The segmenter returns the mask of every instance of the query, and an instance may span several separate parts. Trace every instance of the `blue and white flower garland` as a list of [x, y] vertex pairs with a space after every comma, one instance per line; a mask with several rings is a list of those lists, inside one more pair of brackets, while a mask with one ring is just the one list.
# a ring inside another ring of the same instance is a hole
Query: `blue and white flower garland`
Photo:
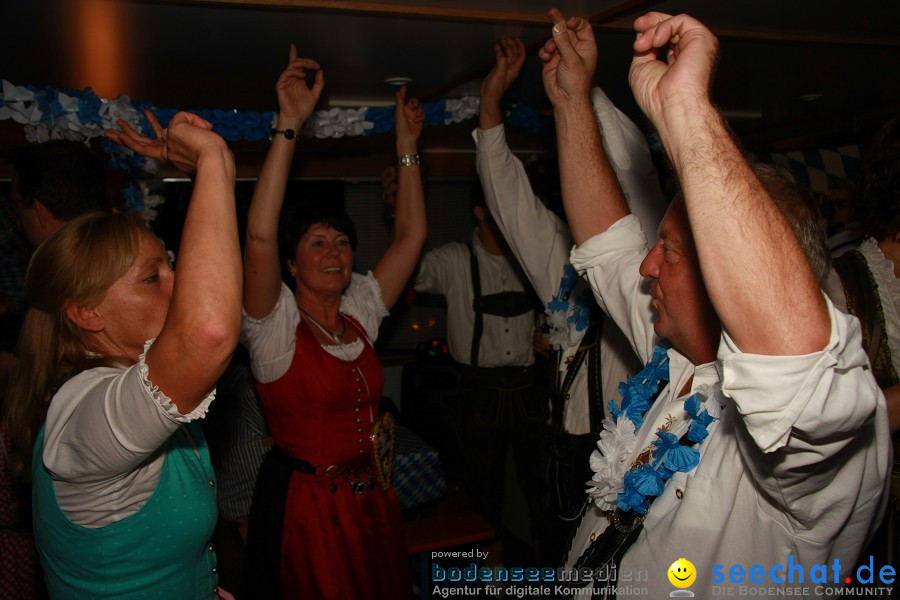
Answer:
[[[151, 130], [142, 111], [151, 109], [164, 128], [177, 111], [173, 109], [159, 108], [146, 101], [134, 101], [124, 95], [114, 99], [101, 99], [89, 88], [83, 90], [63, 89], [35, 85], [17, 86], [4, 79], [0, 83], [0, 120], [11, 119], [25, 126], [25, 138], [33, 144], [55, 139], [82, 141], [101, 136], [104, 129], [117, 129], [117, 120], [123, 120], [147, 136]], [[390, 133], [394, 131], [394, 106], [385, 107], [335, 108], [314, 112], [300, 133], [308, 137], [325, 138]], [[132, 179], [123, 191], [126, 207], [141, 213], [150, 221], [155, 215], [154, 207], [165, 199], [135, 181], [143, 173], [153, 173], [159, 168], [154, 163], [104, 138], [102, 148], [111, 156], [110, 167], [125, 170]], [[212, 123], [214, 131], [228, 141], [256, 141], [270, 138], [275, 116], [273, 112], [202, 109], [192, 111]], [[423, 103], [426, 126], [447, 125], [460, 122], [478, 116], [479, 100], [476, 96]], [[549, 118], [522, 104], [511, 104], [504, 115], [508, 124], [542, 134], [549, 133], [553, 127]]]
[[559, 290], [548, 302], [546, 312], [549, 329], [548, 336], [551, 346], [558, 349], [563, 349], [567, 347], [577, 345], [589, 325], [592, 311], [596, 305], [590, 288], [586, 287], [572, 303], [569, 298], [580, 278], [574, 267], [567, 263], [564, 268]]
[[690, 419], [689, 423], [679, 423], [669, 431], [657, 431], [657, 438], [643, 454], [650, 453], [645, 463], [640, 461], [640, 457], [629, 467], [628, 461], [634, 454], [637, 443], [637, 433], [652, 405], [651, 399], [659, 390], [661, 383], [669, 381], [667, 348], [671, 347], [664, 341], [654, 349], [651, 359], [641, 372], [619, 385], [621, 406], [610, 400], [608, 408], [612, 416], [605, 419], [597, 450], [590, 456], [590, 467], [595, 472], [588, 484], [587, 493], [596, 506], [604, 511], [633, 511], [641, 516], [645, 514], [654, 498], [662, 494], [666, 483], [675, 472], [687, 472], [699, 465], [700, 453], [697, 447], [709, 434], [708, 428], [720, 416], [720, 408], [716, 402], [706, 402], [714, 393], [713, 385], [700, 386], [684, 403], [684, 408]]
[[[26, 138], [34, 144], [53, 139], [72, 139], [78, 141], [100, 136], [104, 129], [115, 128], [116, 120], [123, 119], [140, 132], [149, 133], [150, 129], [143, 115], [144, 110], [151, 109], [164, 127], [178, 110], [156, 107], [148, 101], [134, 101], [124, 95], [114, 99], [101, 99], [89, 88], [83, 90], [63, 89], [35, 85], [17, 86], [3, 79], [0, 93], [0, 120], [11, 119], [26, 126]], [[314, 112], [300, 133], [308, 137], [325, 138], [392, 133], [394, 129], [394, 106], [334, 108]], [[228, 141], [257, 141], [269, 138], [276, 114], [271, 111], [264, 112], [212, 109], [190, 109], [212, 123], [215, 131]], [[480, 99], [474, 96], [423, 103], [427, 126], [449, 125], [477, 117]], [[553, 128], [551, 119], [526, 105], [515, 103], [506, 107], [505, 118], [508, 124], [542, 134], [549, 134]]]

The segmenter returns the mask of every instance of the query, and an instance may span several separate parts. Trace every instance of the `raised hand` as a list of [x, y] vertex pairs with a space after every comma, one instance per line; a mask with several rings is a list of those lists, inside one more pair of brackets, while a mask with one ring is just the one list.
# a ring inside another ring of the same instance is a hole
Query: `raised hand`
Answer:
[[596, 40], [589, 22], [580, 17], [566, 18], [558, 9], [554, 8], [547, 12], [553, 22], [552, 36], [537, 53], [544, 64], [542, 75], [546, 92], [552, 103], [556, 106], [574, 101], [590, 100], [589, 96], [598, 56]]
[[141, 155], [161, 161], [170, 163], [183, 172], [192, 173], [195, 169], [200, 155], [207, 150], [217, 148], [221, 150], [227, 148], [221, 137], [212, 132], [212, 124], [198, 116], [187, 112], [179, 112], [174, 116], [166, 129], [162, 128], [158, 121], [151, 111], [147, 110], [145, 114], [155, 135], [155, 139], [144, 136], [135, 130], [125, 120], [120, 120], [116, 123], [122, 128], [122, 132], [108, 130], [103, 133], [113, 141], [128, 148]]
[[395, 122], [398, 154], [415, 154], [417, 143], [424, 125], [424, 112], [417, 99], [413, 98], [406, 100], [406, 85], [400, 87], [395, 94], [396, 107], [395, 112]]
[[481, 84], [480, 91], [479, 127], [484, 130], [492, 128], [502, 123], [502, 115], [500, 109], [500, 103], [503, 96], [520, 72], [526, 56], [524, 46], [519, 38], [505, 38], [495, 45], [496, 63]]
[[519, 38], [504, 38], [494, 46], [496, 61], [494, 66], [483, 81], [480, 87], [481, 101], [499, 101], [519, 74], [526, 58], [525, 46]]
[[[312, 113], [324, 87], [324, 74], [320, 66], [316, 61], [306, 58], [298, 58], [296, 44], [290, 44], [289, 63], [280, 76], [276, 84], [276, 88], [279, 104], [279, 127], [294, 126], [304, 123]], [[307, 73], [310, 70], [316, 71], [311, 87], [307, 81]], [[288, 124], [282, 123], [285, 118], [298, 121]]]
[[[665, 112], [681, 106], [683, 110], [693, 112], [698, 102], [710, 105], [709, 91], [718, 51], [718, 40], [702, 23], [687, 15], [672, 16], [656, 12], [650, 12], [637, 19], [633, 25], [638, 34], [633, 46], [634, 55], [629, 74], [629, 80], [635, 98], [641, 108], [658, 128], [663, 128]], [[657, 58], [658, 48], [668, 47], [666, 63]]]

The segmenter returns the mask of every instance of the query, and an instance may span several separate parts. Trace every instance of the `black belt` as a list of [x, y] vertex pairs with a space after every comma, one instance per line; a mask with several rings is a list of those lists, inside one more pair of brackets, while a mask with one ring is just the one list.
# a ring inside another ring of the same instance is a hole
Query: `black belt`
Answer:
[[336, 479], [341, 478], [347, 481], [353, 494], [362, 495], [375, 486], [375, 482], [371, 471], [371, 463], [368, 456], [342, 464], [322, 465], [315, 465], [305, 460], [291, 456], [278, 447], [272, 449], [273, 458], [277, 459], [282, 465], [301, 473], [318, 477], [327, 477], [330, 481], [330, 490], [333, 494], [338, 489]]

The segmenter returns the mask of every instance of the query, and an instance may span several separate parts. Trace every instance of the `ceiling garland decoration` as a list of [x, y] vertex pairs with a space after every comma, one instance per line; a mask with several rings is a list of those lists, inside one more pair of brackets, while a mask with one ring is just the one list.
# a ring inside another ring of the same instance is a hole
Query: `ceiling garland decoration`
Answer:
[[[55, 139], [82, 141], [101, 136], [104, 129], [118, 129], [117, 122], [123, 120], [146, 136], [152, 132], [143, 111], [151, 109], [164, 128], [178, 110], [156, 107], [148, 101], [133, 101], [125, 94], [114, 99], [99, 98], [91, 88], [80, 90], [34, 85], [17, 86], [3, 78], [0, 99], [0, 120], [11, 119], [23, 125], [26, 139], [32, 144]], [[381, 107], [333, 108], [314, 112], [300, 133], [304, 137], [327, 138], [392, 133], [394, 129], [394, 106]], [[266, 112], [210, 109], [188, 110], [213, 123], [213, 130], [227, 141], [257, 141], [269, 139], [275, 118], [275, 112]], [[109, 168], [125, 170], [131, 180], [123, 191], [126, 207], [153, 216], [152, 206], [164, 201], [160, 198], [149, 198], [137, 183], [138, 178], [158, 172], [158, 166], [103, 137], [101, 147], [109, 156]], [[474, 96], [423, 103], [426, 126], [438, 126], [461, 122], [478, 116], [479, 99]], [[524, 104], [512, 104], [507, 107], [506, 116], [508, 124], [540, 134], [549, 134], [552, 130], [552, 120]]]
[[[104, 129], [115, 129], [117, 120], [124, 120], [143, 133], [149, 133], [150, 129], [143, 112], [151, 109], [164, 127], [178, 110], [156, 107], [147, 101], [133, 101], [126, 95], [113, 99], [101, 99], [89, 88], [82, 90], [64, 89], [34, 85], [18, 86], [2, 79], [0, 120], [11, 119], [26, 126], [26, 137], [32, 144], [54, 139], [83, 140], [101, 136]], [[392, 133], [394, 129], [394, 106], [380, 107], [336, 108], [315, 111], [300, 134], [308, 137], [325, 138]], [[212, 109], [187, 109], [212, 123], [215, 131], [227, 141], [255, 141], [269, 139], [275, 116], [274, 112], [264, 112]], [[423, 103], [427, 126], [451, 125], [478, 116], [479, 100], [476, 96]], [[508, 105], [506, 116], [508, 124], [546, 135], [553, 130], [551, 120], [526, 104], [516, 103]]]

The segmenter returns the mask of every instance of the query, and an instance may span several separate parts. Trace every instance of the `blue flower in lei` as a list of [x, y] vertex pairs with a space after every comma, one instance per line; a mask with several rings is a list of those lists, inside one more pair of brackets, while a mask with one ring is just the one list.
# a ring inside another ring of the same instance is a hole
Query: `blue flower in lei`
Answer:
[[645, 514], [649, 508], [651, 499], [661, 495], [667, 482], [675, 472], [687, 472], [699, 465], [700, 455], [696, 448], [682, 445], [676, 436], [667, 432], [658, 432], [652, 453], [653, 461], [630, 470], [624, 475], [624, 489], [617, 497], [617, 508], [625, 512], [632, 510], [641, 515]]
[[[654, 348], [650, 361], [636, 376], [619, 385], [621, 404], [611, 401], [608, 406], [610, 415], [604, 423], [604, 430], [600, 435], [598, 450], [591, 458], [592, 479], [588, 483], [588, 492], [598, 507], [605, 511], [632, 511], [641, 515], [646, 514], [654, 498], [662, 494], [668, 481], [678, 472], [689, 472], [698, 466], [701, 456], [697, 447], [709, 434], [708, 428], [718, 417], [719, 405], [714, 401], [708, 405], [703, 400], [716, 393], [716, 387], [708, 384], [699, 385], [696, 392], [684, 401], [684, 410], [690, 417], [690, 422], [683, 420], [667, 421], [668, 426], [656, 433], [656, 440], [643, 452], [637, 452], [637, 433], [650, 409], [663, 382], [669, 381], [668, 357], [669, 341], [663, 340]], [[628, 456], [637, 456], [629, 468], [626, 462]], [[623, 415], [629, 420], [620, 420]]]
[[559, 291], [548, 303], [548, 310], [555, 312], [564, 311], [568, 311], [568, 303], [569, 297], [574, 287], [578, 280], [578, 273], [571, 264], [566, 263], [564, 266], [564, 272], [561, 281]]
[[594, 305], [593, 295], [591, 289], [585, 289], [579, 296], [573, 306], [572, 314], [567, 320], [568, 323], [574, 324], [576, 331], [583, 331], [589, 326], [592, 312]]
[[621, 510], [626, 511], [633, 510], [639, 514], [645, 514], [650, 504], [649, 499], [660, 495], [664, 489], [665, 481], [660, 473], [648, 464], [627, 471], [624, 478], [624, 491], [617, 496], [617, 507]]
[[608, 409], [616, 421], [623, 412], [634, 424], [637, 431], [643, 423], [643, 417], [650, 407], [650, 400], [659, 390], [660, 382], [669, 380], [667, 351], [672, 345], [664, 338], [654, 349], [651, 359], [643, 369], [633, 377], [628, 378], [619, 384], [618, 390], [622, 398], [621, 406], [617, 406], [613, 400], [609, 402]]
[[560, 299], [558, 296], [554, 296], [547, 304], [548, 310], [554, 312], [558, 312], [565, 311], [568, 306], [568, 301]]
[[701, 403], [699, 394], [694, 394], [685, 401], [684, 406], [686, 412], [690, 415], [692, 422], [687, 435], [688, 440], [695, 443], [701, 443], [708, 435], [708, 426], [715, 419], [705, 409], [701, 411]]
[[655, 447], [652, 454], [668, 473], [667, 479], [675, 472], [688, 472], [699, 464], [699, 451], [695, 448], [682, 445], [678, 437], [668, 432], [657, 432], [658, 440], [653, 443]]
[[[624, 474], [623, 489], [616, 497], [616, 509], [626, 512], [631, 511], [641, 515], [645, 515], [653, 499], [663, 493], [667, 481], [677, 472], [688, 472], [697, 467], [700, 460], [700, 451], [692, 444], [700, 444], [708, 435], [708, 427], [715, 419], [703, 408], [700, 393], [694, 393], [684, 403], [684, 409], [691, 418], [691, 424], [684, 441], [671, 432], [657, 431], [657, 439], [652, 444], [650, 459], [647, 463], [633, 467]], [[667, 349], [671, 346], [666, 339], [654, 348], [652, 357], [642, 371], [619, 386], [622, 401], [620, 407], [611, 401], [608, 407], [616, 422], [623, 415], [632, 421], [636, 430], [640, 428], [656, 394], [659, 390], [660, 383], [669, 380]]]
[[[580, 278], [574, 267], [568, 263], [564, 265], [564, 270], [558, 293], [546, 304], [549, 312], [565, 313], [569, 311], [570, 305], [570, 297]], [[566, 323], [573, 325], [576, 331], [584, 331], [589, 326], [593, 310], [596, 305], [591, 290], [586, 288], [571, 305], [571, 313], [566, 319]]]

